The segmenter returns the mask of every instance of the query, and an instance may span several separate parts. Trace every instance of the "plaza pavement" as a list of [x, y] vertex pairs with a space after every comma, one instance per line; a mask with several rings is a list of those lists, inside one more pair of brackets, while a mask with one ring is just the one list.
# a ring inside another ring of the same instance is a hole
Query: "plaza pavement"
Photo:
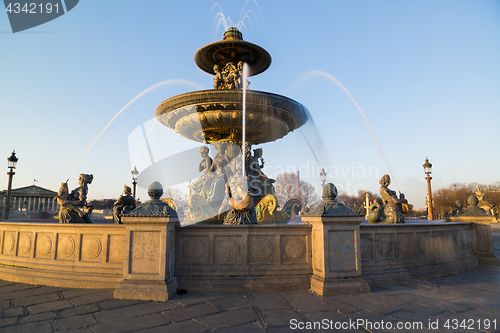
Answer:
[[[38, 286], [0, 281], [0, 333], [19, 332], [188, 332], [331, 332], [335, 331], [368, 332], [500, 332], [500, 266], [480, 265], [470, 271], [446, 276], [387, 285], [372, 286], [372, 292], [367, 294], [320, 297], [308, 291], [299, 291], [264, 293], [189, 293], [176, 296], [167, 302], [126, 301], [113, 299], [113, 290], [72, 289]], [[494, 224], [493, 231], [495, 253], [500, 259], [500, 226]], [[414, 323], [422, 323], [422, 328], [398, 329], [396, 325], [419, 325]], [[298, 330], [303, 325], [313, 325], [315, 321], [323, 328]], [[364, 320], [364, 326], [355, 327], [358, 320]], [[335, 326], [343, 325], [349, 329], [336, 330]], [[448, 323], [449, 331], [444, 327]]]

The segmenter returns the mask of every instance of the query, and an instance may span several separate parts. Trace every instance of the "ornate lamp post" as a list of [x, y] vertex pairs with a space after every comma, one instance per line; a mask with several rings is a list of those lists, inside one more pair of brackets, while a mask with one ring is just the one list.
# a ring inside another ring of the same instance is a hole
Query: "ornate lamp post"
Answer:
[[133, 193], [133, 197], [136, 198], [136, 193], [137, 177], [139, 173], [135, 165], [134, 168], [131, 172], [132, 174]]
[[8, 168], [10, 168], [10, 171], [6, 173], [10, 176], [9, 177], [8, 187], [5, 200], [5, 209], [4, 220], [8, 220], [9, 216], [10, 204], [10, 196], [12, 184], [12, 180], [15, 173], [13, 170], [16, 168], [17, 163], [18, 159], [15, 155], [15, 151], [13, 151], [11, 156], [7, 158], [8, 162]]
[[321, 184], [322, 188], [324, 187], [326, 180], [327, 173], [326, 172], [324, 168], [323, 167], [320, 173], [321, 180]]
[[428, 158], [426, 158], [424, 165], [423, 164], [425, 175], [426, 173], [427, 187], [427, 200], [428, 216], [428, 220], [433, 220], [433, 203], [432, 199], [431, 182], [432, 177], [430, 176], [432, 168], [432, 164], [428, 161]]

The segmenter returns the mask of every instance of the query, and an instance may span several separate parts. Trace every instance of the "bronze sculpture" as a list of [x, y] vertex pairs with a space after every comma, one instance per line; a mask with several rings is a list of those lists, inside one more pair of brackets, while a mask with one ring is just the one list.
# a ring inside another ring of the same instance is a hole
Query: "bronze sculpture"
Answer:
[[396, 192], [389, 189], [388, 187], [391, 182], [389, 175], [385, 174], [380, 180], [379, 182], [381, 186], [380, 192], [383, 202], [384, 209], [383, 212], [386, 218], [383, 223], [393, 224], [394, 223], [404, 223], [404, 218], [403, 214], [409, 211], [413, 206], [408, 204], [407, 200], [405, 198], [404, 194], [401, 193], [399, 198], [397, 197]]
[[245, 190], [245, 184], [237, 184], [234, 188], [236, 193], [232, 194], [230, 186], [226, 186], [227, 198], [221, 206], [219, 210], [219, 216], [229, 204], [231, 206], [224, 219], [224, 224], [234, 225], [257, 224], [257, 218], [255, 208], [254, 200], [247, 190]]
[[59, 223], [93, 223], [90, 217], [94, 206], [87, 203], [88, 185], [92, 183], [93, 178], [93, 174], [80, 174], [79, 179], [79, 187], [75, 188], [71, 193], [68, 193], [68, 187], [67, 183], [62, 183], [57, 196], [56, 197], [61, 207], [59, 213]]
[[121, 219], [121, 214], [128, 214], [132, 210], [136, 208], [136, 202], [135, 198], [131, 194], [132, 192], [130, 186], [124, 185], [124, 194], [120, 196], [120, 198], [114, 203], [113, 212], [113, 219], [116, 224], [122, 224]]
[[[247, 77], [257, 75], [265, 71], [271, 64], [271, 57], [268, 52], [259, 46], [243, 40], [242, 33], [233, 27], [224, 32], [223, 40], [203, 46], [197, 51], [194, 59], [197, 66], [205, 72], [214, 75], [213, 89], [191, 92], [172, 97], [164, 101], [156, 108], [155, 115], [160, 123], [174, 130], [180, 135], [195, 141], [214, 145], [218, 152], [212, 161], [208, 155], [208, 148], [202, 148], [203, 159], [198, 168], [204, 174], [190, 184], [189, 189], [187, 218], [195, 222], [208, 221], [217, 221], [219, 209], [226, 195], [225, 184], [230, 183], [235, 196], [239, 196], [235, 184], [242, 184], [256, 204], [267, 195], [274, 195], [274, 180], [267, 177], [262, 171], [264, 164], [261, 150], [256, 148], [252, 157], [251, 146], [274, 141], [283, 137], [303, 125], [308, 119], [307, 110], [303, 105], [289, 98], [275, 94], [259, 91], [241, 91], [250, 84], [243, 76], [243, 69], [249, 68]], [[243, 142], [243, 134], [245, 130], [245, 146]]]

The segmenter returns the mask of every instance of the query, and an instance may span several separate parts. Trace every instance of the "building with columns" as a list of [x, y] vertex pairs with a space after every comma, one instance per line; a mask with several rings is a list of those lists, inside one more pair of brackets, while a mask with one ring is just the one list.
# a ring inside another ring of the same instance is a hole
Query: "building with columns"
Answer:
[[[23, 187], [15, 189], [11, 189], [11, 210], [15, 211], [19, 210], [34, 211], [38, 212], [41, 211], [54, 211], [58, 210], [58, 204], [55, 198], [57, 192], [34, 185]], [[6, 190], [0, 192], [0, 199], [3, 205], [5, 202]]]

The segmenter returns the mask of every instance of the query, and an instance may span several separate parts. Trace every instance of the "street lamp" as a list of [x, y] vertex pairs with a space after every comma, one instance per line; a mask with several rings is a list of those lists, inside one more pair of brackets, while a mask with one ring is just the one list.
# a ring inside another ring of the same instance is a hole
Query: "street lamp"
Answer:
[[5, 201], [6, 203], [5, 207], [4, 220], [8, 220], [9, 216], [10, 204], [10, 196], [12, 184], [12, 180], [15, 173], [13, 170], [16, 168], [17, 163], [18, 159], [15, 155], [15, 151], [13, 151], [11, 156], [7, 158], [8, 162], [8, 167], [10, 171], [6, 173], [9, 175], [8, 189], [7, 190], [6, 197]]
[[327, 173], [326, 172], [324, 168], [323, 167], [320, 173], [321, 180], [321, 184], [322, 182], [321, 186], [324, 187], [326, 180]]
[[429, 161], [427, 157], [423, 165], [425, 174], [426, 174], [427, 186], [427, 200], [428, 216], [428, 220], [433, 220], [433, 203], [432, 199], [431, 182], [432, 177], [430, 176], [432, 169], [432, 165]]
[[136, 167], [136, 166], [133, 167], [135, 168], [131, 171], [132, 175], [133, 192], [133, 196], [134, 198], [136, 197], [136, 193], [137, 177], [139, 173]]

